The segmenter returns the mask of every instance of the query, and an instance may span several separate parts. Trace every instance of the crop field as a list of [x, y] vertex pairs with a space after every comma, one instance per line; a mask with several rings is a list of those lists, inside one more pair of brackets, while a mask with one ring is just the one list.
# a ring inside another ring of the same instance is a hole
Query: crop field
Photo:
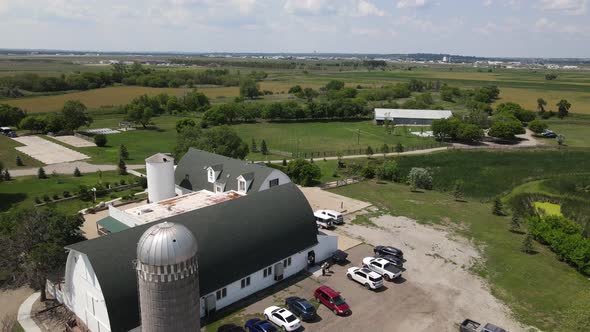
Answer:
[[490, 283], [492, 293], [511, 307], [517, 319], [546, 331], [559, 331], [564, 312], [568, 310], [572, 303], [590, 300], [585, 293], [579, 291], [588, 288], [588, 280], [566, 264], [556, 259], [554, 255], [548, 248], [535, 244], [536, 255], [523, 254], [520, 249], [523, 235], [509, 231], [510, 217], [497, 217], [491, 213], [491, 204], [484, 204], [469, 200], [465, 202], [456, 202], [450, 194], [434, 191], [412, 192], [407, 185], [389, 183], [380, 184], [373, 180], [329, 190], [335, 193], [370, 202], [396, 216], [408, 216], [422, 223], [447, 224], [452, 230], [457, 225], [458, 232], [482, 245], [484, 264], [477, 264], [471, 269]]

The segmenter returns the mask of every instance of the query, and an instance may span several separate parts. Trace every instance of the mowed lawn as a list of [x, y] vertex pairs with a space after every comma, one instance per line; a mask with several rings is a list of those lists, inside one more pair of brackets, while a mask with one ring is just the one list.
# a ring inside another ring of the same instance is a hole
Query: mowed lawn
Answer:
[[[370, 121], [333, 121], [329, 122], [313, 122], [283, 123], [267, 122], [251, 124], [241, 124], [232, 126], [245, 141], [250, 143], [252, 139], [259, 143], [264, 139], [269, 149], [278, 151], [307, 153], [314, 152], [356, 150], [361, 149], [363, 154], [369, 145], [374, 151], [385, 143], [392, 149], [397, 143], [401, 143], [404, 147], [427, 146], [435, 144], [434, 139], [418, 137], [409, 133], [411, 131], [420, 131], [420, 127], [408, 127], [407, 133], [405, 127], [396, 127], [393, 135], [386, 134], [384, 127], [375, 125]], [[423, 130], [429, 130], [429, 127], [422, 127]]]
[[[6, 136], [0, 134], [0, 161], [5, 168], [14, 169], [21, 168], [34, 167], [44, 165], [35, 159], [34, 159], [23, 153], [18, 152], [15, 148], [23, 145], [11, 139]], [[16, 166], [16, 159], [17, 155], [20, 156], [24, 166]]]
[[[469, 200], [465, 202], [456, 202], [450, 194], [432, 191], [416, 193], [410, 191], [408, 186], [400, 184], [379, 184], [374, 180], [330, 190], [335, 193], [372, 203], [377, 206], [388, 210], [391, 214], [410, 217], [422, 223], [450, 224], [452, 229], [461, 229], [458, 232], [473, 240], [482, 249], [485, 265], [472, 270], [489, 281], [493, 294], [511, 307], [517, 319], [546, 331], [560, 331], [560, 323], [563, 313], [573, 302], [590, 301], [590, 298], [582, 298], [584, 293], [579, 291], [588, 288], [588, 280], [566, 264], [558, 260], [551, 251], [535, 242], [535, 249], [539, 252], [534, 255], [527, 255], [520, 251], [523, 235], [509, 232], [510, 218], [494, 216], [491, 212], [493, 206]], [[454, 225], [466, 227], [455, 228]]]
[[[92, 186], [100, 181], [98, 173], [90, 173], [77, 178], [72, 175], [60, 175], [52, 176], [50, 173], [48, 179], [39, 179], [34, 176], [19, 177], [7, 182], [0, 183], [0, 212], [5, 211], [13, 207], [30, 207], [34, 205], [36, 197], [42, 200], [45, 194], [51, 197], [56, 194], [63, 199], [63, 192], [68, 191], [71, 193], [79, 191], [80, 185]], [[123, 176], [119, 175], [115, 172], [102, 172], [102, 184], [108, 182], [112, 184], [124, 180], [129, 183], [135, 180], [135, 176], [129, 175]], [[68, 212], [74, 212], [89, 205], [89, 203], [76, 200], [68, 203], [63, 203], [69, 209], [75, 209]], [[55, 203], [59, 207], [62, 203]], [[97, 200], [108, 200], [108, 198]]]

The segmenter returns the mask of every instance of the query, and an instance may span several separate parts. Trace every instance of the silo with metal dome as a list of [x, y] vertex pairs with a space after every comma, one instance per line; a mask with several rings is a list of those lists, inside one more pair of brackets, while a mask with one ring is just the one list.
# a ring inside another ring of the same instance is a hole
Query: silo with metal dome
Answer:
[[197, 242], [192, 232], [182, 225], [173, 223], [163, 222], [150, 227], [141, 237], [137, 246], [137, 258], [136, 265], [141, 317], [141, 332], [180, 331], [200, 331], [200, 304], [197, 257]]

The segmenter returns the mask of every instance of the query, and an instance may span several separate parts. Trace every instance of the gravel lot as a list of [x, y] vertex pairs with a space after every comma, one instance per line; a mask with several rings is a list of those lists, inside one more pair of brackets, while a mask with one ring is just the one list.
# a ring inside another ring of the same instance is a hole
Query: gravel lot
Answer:
[[72, 135], [67, 135], [65, 136], [60, 136], [52, 137], [55, 139], [63, 143], [76, 147], [96, 147], [96, 144], [92, 142], [86, 140]]
[[16, 147], [17, 150], [30, 156], [40, 161], [45, 164], [55, 164], [91, 158], [88, 156], [55, 143], [49, 141], [37, 136], [22, 136], [24, 137], [12, 138], [16, 141], [27, 146], [20, 147]]

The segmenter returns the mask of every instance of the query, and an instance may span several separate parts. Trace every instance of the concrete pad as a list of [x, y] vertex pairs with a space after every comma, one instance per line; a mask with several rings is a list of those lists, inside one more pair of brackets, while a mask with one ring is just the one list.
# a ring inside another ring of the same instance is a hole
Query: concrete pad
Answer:
[[313, 210], [322, 209], [329, 209], [338, 211], [344, 214], [349, 214], [371, 206], [371, 203], [364, 202], [323, 190], [317, 187], [300, 187], [311, 206]]
[[32, 307], [36, 300], [40, 297], [40, 293], [36, 292], [27, 298], [21, 305], [18, 311], [17, 319], [24, 331], [29, 332], [41, 332], [41, 330], [37, 324], [33, 321], [31, 313]]
[[76, 147], [96, 147], [96, 144], [92, 142], [86, 140], [72, 135], [68, 135], [66, 136], [61, 136], [51, 137], [54, 139], [71, 146]]
[[74, 161], [91, 158], [88, 156], [63, 146], [49, 141], [37, 136], [23, 136], [25, 137], [12, 138], [16, 141], [24, 145], [23, 147], [16, 147], [17, 150], [30, 156], [46, 164], [53, 164]]

